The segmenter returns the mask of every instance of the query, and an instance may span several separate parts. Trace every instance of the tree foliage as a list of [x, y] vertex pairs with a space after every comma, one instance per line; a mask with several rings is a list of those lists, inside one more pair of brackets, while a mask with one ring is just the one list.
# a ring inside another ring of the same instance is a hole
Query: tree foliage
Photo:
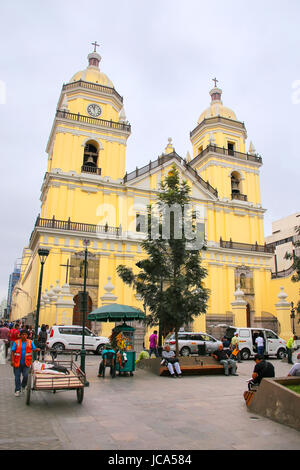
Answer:
[[[162, 183], [156, 206], [157, 213], [155, 214], [152, 206], [148, 207], [148, 230], [147, 237], [141, 244], [146, 256], [143, 260], [136, 263], [137, 271], [122, 265], [118, 266], [117, 271], [124, 283], [133, 287], [143, 300], [148, 312], [145, 322], [150, 326], [159, 325], [164, 337], [168, 331], [175, 331], [177, 350], [178, 354], [178, 329], [186, 324], [190, 324], [199, 314], [206, 313], [209, 294], [208, 289], [204, 287], [203, 280], [207, 276], [207, 271], [201, 264], [201, 249], [191, 247], [191, 240], [186, 239], [185, 226], [185, 217], [193, 218], [191, 214], [184, 210], [190, 202], [190, 189], [186, 181], [180, 182], [178, 171], [174, 165], [168, 175]], [[174, 213], [169, 211], [170, 207], [175, 205], [179, 209], [181, 221], [175, 217]], [[164, 237], [164, 231], [167, 227], [168, 237]], [[192, 227], [196, 228], [195, 222]]]

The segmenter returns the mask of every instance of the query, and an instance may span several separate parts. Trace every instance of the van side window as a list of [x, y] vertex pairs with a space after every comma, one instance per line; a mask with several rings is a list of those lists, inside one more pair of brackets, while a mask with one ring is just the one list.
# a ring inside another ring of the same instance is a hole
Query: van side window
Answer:
[[278, 339], [278, 336], [276, 334], [269, 330], [266, 330], [266, 335], [267, 339]]
[[239, 337], [245, 338], [249, 338], [250, 336], [250, 330], [246, 329], [240, 329], [239, 332]]

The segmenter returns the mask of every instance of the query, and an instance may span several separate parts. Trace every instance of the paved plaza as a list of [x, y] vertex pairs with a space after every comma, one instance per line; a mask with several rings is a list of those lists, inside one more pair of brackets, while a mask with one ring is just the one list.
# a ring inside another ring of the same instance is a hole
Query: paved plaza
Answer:
[[[89, 355], [86, 360], [86, 370], [90, 386], [85, 389], [85, 396], [81, 406], [77, 403], [75, 390], [53, 394], [48, 392], [32, 392], [30, 407], [26, 405], [24, 397], [14, 397], [14, 379], [10, 364], [0, 365], [0, 450], [8, 449], [55, 450], [155, 450], [212, 450], [216, 449], [225, 450], [300, 450], [300, 432], [249, 412], [248, 412], [242, 395], [246, 387], [246, 380], [250, 378], [254, 365], [254, 361], [245, 361], [238, 366], [239, 377], [217, 375], [213, 376], [185, 376], [181, 380], [157, 376], [144, 370], [136, 370], [134, 377], [118, 377], [111, 379], [108, 373], [105, 379], [96, 377], [100, 357]], [[286, 376], [290, 367], [287, 363], [274, 359], [276, 376]]]

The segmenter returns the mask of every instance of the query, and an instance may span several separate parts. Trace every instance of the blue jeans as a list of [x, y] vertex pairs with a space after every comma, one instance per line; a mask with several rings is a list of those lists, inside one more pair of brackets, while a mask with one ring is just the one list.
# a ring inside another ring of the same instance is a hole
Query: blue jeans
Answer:
[[149, 356], [151, 359], [151, 355], [154, 353], [156, 357], [159, 357], [158, 350], [157, 348], [150, 348], [149, 352]]
[[[27, 383], [29, 368], [24, 364], [19, 364], [21, 365], [17, 368], [14, 368], [15, 382], [15, 392], [17, 391], [21, 391], [21, 385], [23, 389], [24, 388], [26, 387]], [[23, 377], [22, 381], [22, 385], [21, 382], [21, 373]]]
[[262, 355], [263, 359], [264, 357], [264, 346], [259, 346], [261, 347], [257, 347], [257, 353], [261, 355]]

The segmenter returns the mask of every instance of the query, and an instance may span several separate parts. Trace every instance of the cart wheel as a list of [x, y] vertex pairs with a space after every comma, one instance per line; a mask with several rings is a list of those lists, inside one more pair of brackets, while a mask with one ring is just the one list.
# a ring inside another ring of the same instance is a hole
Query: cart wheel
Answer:
[[77, 400], [79, 404], [81, 404], [83, 400], [84, 394], [84, 389], [82, 386], [81, 388], [77, 388], [76, 390], [77, 396]]
[[134, 375], [133, 372], [130, 372], [130, 376], [133, 376]]
[[28, 377], [26, 389], [26, 405], [28, 405], [30, 404], [31, 390], [31, 369], [28, 374]]

